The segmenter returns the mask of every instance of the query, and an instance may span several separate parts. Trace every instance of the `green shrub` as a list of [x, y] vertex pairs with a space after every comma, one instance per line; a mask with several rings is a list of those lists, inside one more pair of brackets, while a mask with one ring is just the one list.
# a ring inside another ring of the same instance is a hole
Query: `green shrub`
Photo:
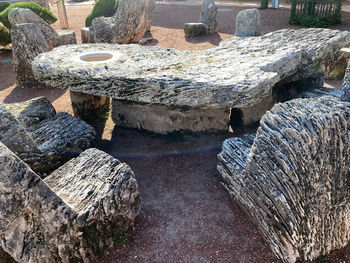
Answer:
[[[298, 2], [298, 4], [296, 0], [292, 0], [291, 13], [289, 20], [289, 24], [300, 25], [306, 27], [327, 27], [341, 23], [341, 0], [324, 0], [318, 1], [310, 0], [306, 0], [302, 2]], [[302, 4], [302, 8], [296, 6]]]
[[1, 25], [0, 26], [0, 45], [5, 46], [10, 43], [11, 43], [11, 39], [10, 34], [7, 28]]
[[93, 19], [97, 17], [102, 17], [102, 16], [106, 17], [110, 17], [114, 15], [117, 9], [118, 1], [119, 0], [97, 0], [92, 10], [91, 14], [88, 15], [85, 21], [85, 25], [86, 27], [90, 27]]
[[33, 2], [20, 2], [9, 5], [5, 10], [3, 10], [0, 14], [0, 22], [10, 30], [11, 29], [11, 25], [8, 19], [8, 13], [11, 9], [16, 7], [21, 8], [25, 8], [29, 9], [35, 13], [48, 23], [51, 24], [58, 20], [57, 19], [50, 11], [43, 7]]
[[0, 12], [1, 12], [7, 8], [10, 4], [9, 2], [0, 2]]

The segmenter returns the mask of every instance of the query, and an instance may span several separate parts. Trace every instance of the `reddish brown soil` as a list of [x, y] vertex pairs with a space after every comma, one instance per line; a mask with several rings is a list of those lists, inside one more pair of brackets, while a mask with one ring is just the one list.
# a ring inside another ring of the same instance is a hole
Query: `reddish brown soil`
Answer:
[[[141, 213], [136, 220], [134, 228], [129, 232], [127, 237], [120, 238], [120, 244], [106, 252], [96, 263], [129, 262], [248, 262], [252, 263], [279, 262], [270, 250], [268, 246], [244, 213], [229, 197], [221, 185], [216, 168], [216, 156], [224, 139], [255, 129], [236, 131], [232, 133], [217, 133], [213, 134], [161, 136], [140, 131], [115, 127], [109, 118], [106, 123], [94, 124], [99, 134], [98, 147], [128, 163], [134, 171], [139, 184], [143, 205]], [[227, 2], [227, 6], [219, 6], [223, 10], [218, 13], [219, 34], [189, 39], [185, 39], [183, 29], [184, 23], [199, 21], [200, 6], [182, 5], [190, 2], [184, 1], [177, 4], [163, 4], [157, 5], [153, 16], [151, 33], [154, 40], [149, 44], [169, 48], [196, 50], [214, 47], [222, 40], [228, 38], [233, 34], [235, 26], [234, 18], [240, 10], [253, 7], [242, 3]], [[23, 89], [15, 87], [15, 76], [13, 63], [0, 63], [0, 100], [9, 103], [22, 101], [39, 96], [46, 96], [53, 104], [57, 111], [64, 111], [72, 113], [68, 92], [56, 89]], [[267, 33], [279, 29], [288, 27], [289, 10], [285, 8], [261, 10], [263, 32]], [[75, 31], [80, 43], [80, 28], [84, 26], [85, 18], [92, 8], [91, 6], [66, 6], [70, 28]], [[350, 262], [350, 244], [346, 248], [336, 251], [320, 260], [324, 262]], [[343, 30], [350, 28], [350, 13], [343, 11], [343, 25], [336, 27]], [[7, 254], [0, 250], [0, 263], [13, 262]], [[11, 52], [0, 49], [0, 60], [11, 59]], [[326, 82], [335, 88], [339, 88], [340, 81]], [[59, 29], [59, 23], [55, 22], [54, 27]], [[56, 7], [52, 7], [53, 12], [56, 13]]]

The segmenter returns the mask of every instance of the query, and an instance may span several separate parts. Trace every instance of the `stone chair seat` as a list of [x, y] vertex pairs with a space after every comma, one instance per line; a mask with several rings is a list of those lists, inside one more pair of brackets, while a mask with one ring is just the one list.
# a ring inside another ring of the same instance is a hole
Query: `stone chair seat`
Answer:
[[349, 184], [350, 172], [349, 168], [350, 156], [349, 146], [350, 140], [350, 103], [340, 101], [338, 97], [322, 96], [318, 98], [302, 99], [296, 99], [283, 103], [277, 104], [263, 116], [256, 134], [249, 134], [242, 137], [226, 139], [223, 144], [222, 151], [218, 156], [218, 170], [223, 180], [223, 184], [231, 195], [253, 220], [276, 255], [284, 262], [294, 262], [298, 260], [312, 260], [316, 258], [322, 253], [326, 254], [335, 249], [341, 248], [347, 245], [350, 239], [350, 191]]
[[6, 104], [0, 104], [0, 141], [2, 142], [15, 153], [35, 171], [42, 174], [49, 172], [56, 168], [66, 161], [78, 155], [83, 151], [94, 146], [96, 135], [94, 128], [83, 121], [67, 113], [57, 113], [51, 103], [45, 97], [40, 97], [22, 103]]
[[92, 148], [85, 151], [79, 156], [71, 160], [56, 170], [43, 180], [36, 174], [8, 148], [0, 142], [0, 243], [4, 250], [12, 256], [17, 262], [90, 262], [101, 254], [103, 250], [114, 245], [116, 241], [116, 237], [133, 225], [135, 218], [139, 212], [141, 203], [136, 180], [134, 174], [128, 165], [99, 150]]
[[[93, 20], [91, 26], [82, 30], [83, 31], [88, 31], [88, 33], [84, 32], [82, 35], [89, 34], [89, 42], [94, 43], [104, 43], [123, 44], [139, 42], [147, 30], [149, 30], [151, 21], [151, 14], [155, 4], [155, 0], [119, 0], [117, 10], [113, 17], [98, 17]], [[85, 41], [86, 37], [83, 37], [83, 44]]]

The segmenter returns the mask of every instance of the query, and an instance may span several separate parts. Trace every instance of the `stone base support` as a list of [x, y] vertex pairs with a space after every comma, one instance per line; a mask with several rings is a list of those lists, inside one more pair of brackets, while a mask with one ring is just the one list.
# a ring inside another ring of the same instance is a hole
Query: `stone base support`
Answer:
[[83, 120], [90, 122], [97, 120], [105, 120], [110, 109], [110, 98], [106, 97], [102, 97], [83, 93], [70, 91], [70, 95], [73, 111], [75, 116]]
[[154, 105], [144, 105], [137, 103], [133, 103], [112, 99], [112, 118], [116, 125], [129, 128], [134, 128], [147, 130], [152, 132], [164, 134], [177, 131], [199, 132], [210, 131], [224, 131], [228, 130], [229, 124], [229, 109], [186, 109], [153, 104]]

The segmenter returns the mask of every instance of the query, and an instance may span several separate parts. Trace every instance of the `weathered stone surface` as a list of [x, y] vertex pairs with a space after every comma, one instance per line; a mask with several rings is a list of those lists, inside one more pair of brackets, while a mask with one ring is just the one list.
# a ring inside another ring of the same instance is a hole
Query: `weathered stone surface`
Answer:
[[217, 7], [215, 4], [214, 0], [203, 0], [201, 11], [200, 22], [206, 25], [208, 34], [216, 33], [217, 31], [217, 20], [216, 22]]
[[186, 38], [190, 38], [201, 35], [206, 35], [207, 33], [207, 26], [202, 23], [186, 23], [184, 28], [185, 36]]
[[156, 1], [154, 0], [149, 0], [149, 2], [147, 10], [147, 18], [146, 27], [146, 31], [150, 31], [151, 27], [152, 18], [152, 14], [155, 7]]
[[60, 29], [56, 31], [58, 35], [58, 37], [55, 44], [56, 48], [58, 46], [64, 45], [77, 44], [75, 32], [70, 30], [64, 29]]
[[260, 36], [261, 34], [261, 18], [260, 13], [257, 9], [253, 8], [255, 9], [249, 9], [240, 11], [237, 15], [236, 20], [235, 36], [239, 37], [243, 37]]
[[34, 141], [27, 132], [18, 121], [4, 105], [0, 102], [0, 141], [9, 148], [33, 169], [41, 169], [42, 164], [40, 159], [44, 156]]
[[94, 146], [96, 135], [94, 128], [82, 121], [66, 113], [60, 113], [56, 115], [55, 110], [50, 102], [44, 98], [38, 98], [23, 103], [7, 104], [3, 105], [1, 113], [3, 117], [3, 121], [0, 127], [0, 131], [1, 141], [14, 152], [36, 172], [40, 173], [43, 176], [60, 166], [64, 162], [78, 155], [85, 150]]
[[210, 131], [227, 130], [229, 121], [229, 109], [190, 109], [173, 107], [169, 107], [162, 105], [146, 105], [115, 100], [112, 100], [112, 118], [116, 125], [120, 127], [135, 128], [142, 129], [158, 133], [164, 134], [176, 131], [184, 131], [197, 132]]
[[32, 24], [17, 24], [19, 25], [14, 25], [11, 29], [12, 49], [16, 73], [17, 86], [22, 87], [40, 87], [40, 84], [34, 79], [32, 71], [31, 63], [38, 54], [48, 51], [48, 47], [45, 40], [44, 36], [41, 32], [39, 26]]
[[344, 78], [342, 84], [341, 96], [341, 100], [345, 101], [350, 102], [350, 65], [349, 63], [346, 69]]
[[343, 48], [337, 52], [334, 53], [334, 58], [328, 62], [330, 63], [325, 65], [326, 67], [326, 79], [342, 80], [344, 78], [346, 69], [350, 59], [350, 49], [348, 48]]
[[56, 31], [47, 23], [40, 17], [32, 11], [30, 9], [20, 8], [14, 8], [9, 11], [8, 16], [9, 22], [10, 22], [12, 26], [20, 24], [28, 23], [32, 23], [37, 25], [39, 27], [41, 32], [44, 36], [49, 49], [52, 49], [55, 45], [55, 43], [59, 37]]
[[112, 17], [100, 17], [93, 20], [90, 28], [90, 32], [93, 37], [95, 43], [116, 43], [120, 44], [131, 43], [137, 43], [143, 36], [147, 29], [149, 21], [149, 5], [153, 5], [153, 1], [145, 0], [119, 0], [116, 14]]
[[[303, 29], [299, 30], [285, 29], [259, 37], [251, 38], [240, 38], [236, 37], [223, 41], [219, 47], [202, 51], [185, 51], [138, 45], [85, 44], [81, 45], [60, 47], [36, 57], [33, 63], [33, 71], [37, 80], [55, 87], [83, 93], [148, 104], [158, 104], [192, 108], [239, 108], [253, 106], [272, 94], [272, 90], [275, 85], [283, 80], [290, 79], [294, 81], [307, 78], [315, 74], [321, 74], [320, 69], [325, 61], [335, 52], [350, 42], [350, 32], [325, 29]], [[106, 61], [88, 62], [79, 59], [84, 53], [111, 53], [114, 57]]]
[[95, 95], [86, 94], [79, 92], [75, 92], [71, 91], [70, 94], [71, 102], [74, 114], [74, 116], [81, 119], [89, 122], [100, 119], [105, 119], [110, 109], [110, 98], [106, 97], [94, 96]]
[[142, 38], [139, 42], [140, 45], [147, 45], [145, 44], [149, 43], [153, 41], [153, 38], [151, 37], [144, 37], [146, 38]]
[[349, 182], [350, 174], [348, 166], [350, 159], [349, 144], [350, 128], [350, 104], [331, 97], [322, 97], [317, 99], [297, 99], [275, 105], [271, 111], [265, 114], [260, 123], [260, 127], [255, 135], [247, 135], [240, 138], [231, 138], [224, 142], [222, 151], [218, 156], [218, 170], [223, 178], [224, 184], [229, 193], [234, 197], [256, 224], [276, 255], [285, 262], [295, 262], [298, 258], [302, 260], [309, 260], [317, 258], [322, 253], [327, 254], [332, 250], [344, 247], [350, 240], [350, 223]]
[[41, 150], [45, 152], [55, 152], [62, 153], [66, 156], [68, 155], [75, 156], [86, 149], [93, 147], [95, 144], [95, 140], [96, 134], [94, 128], [83, 121], [76, 118], [69, 114], [64, 112], [60, 112], [55, 117], [44, 120], [38, 124], [34, 125], [27, 129], [33, 139]]
[[45, 97], [35, 98], [30, 100], [19, 103], [6, 104], [6, 107], [12, 114], [21, 124], [24, 128], [28, 128], [33, 125], [37, 124], [46, 119], [54, 117], [56, 114], [55, 108], [52, 105]]
[[129, 166], [96, 149], [88, 150], [51, 174], [44, 182], [25, 164], [0, 142], [0, 204], [0, 244], [17, 262], [89, 262], [100, 255], [100, 252], [114, 244], [116, 236], [133, 224], [134, 220], [140, 209], [140, 201], [137, 184], [133, 173]]
[[89, 29], [89, 27], [83, 27], [85, 28], [81, 28], [81, 33], [82, 43], [92, 43], [92, 39]]

